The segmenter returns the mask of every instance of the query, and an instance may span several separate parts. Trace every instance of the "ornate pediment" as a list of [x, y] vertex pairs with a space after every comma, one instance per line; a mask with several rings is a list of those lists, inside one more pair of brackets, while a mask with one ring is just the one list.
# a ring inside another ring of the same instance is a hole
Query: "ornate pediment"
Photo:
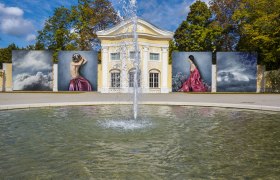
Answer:
[[[173, 32], [168, 31], [160, 29], [157, 27], [141, 19], [137, 19], [137, 29], [138, 37], [146, 38], [151, 39], [172, 39], [173, 37]], [[113, 27], [112, 28], [97, 32], [97, 35], [99, 39], [109, 39], [128, 38], [132, 36], [133, 36], [133, 23], [131, 19], [129, 20], [123, 21], [117, 25]]]

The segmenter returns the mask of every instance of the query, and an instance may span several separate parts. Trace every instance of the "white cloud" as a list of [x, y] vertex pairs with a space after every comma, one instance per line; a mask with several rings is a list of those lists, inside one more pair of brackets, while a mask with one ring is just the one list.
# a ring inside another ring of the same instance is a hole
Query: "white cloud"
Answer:
[[220, 82], [224, 81], [227, 82], [234, 82], [238, 81], [249, 82], [250, 80], [250, 75], [245, 74], [242, 72], [237, 72], [231, 71], [233, 72], [225, 71], [220, 71], [219, 73], [218, 71], [217, 81]]
[[5, 7], [5, 5], [1, 3], [0, 4], [0, 15], [9, 16], [17, 16], [15, 17], [22, 16], [24, 14], [23, 10], [17, 7]]
[[34, 26], [32, 22], [29, 20], [23, 18], [23, 14], [24, 14], [23, 10], [17, 7], [7, 7], [3, 4], [0, 3], [0, 32], [4, 33], [5, 34], [11, 35], [19, 37], [28, 35], [28, 34], [34, 30]]
[[32, 41], [36, 40], [36, 35], [32, 34], [28, 34], [30, 35], [27, 35], [26, 39], [28, 42], [32, 42]]
[[16, 76], [13, 82], [13, 89], [16, 90], [51, 90], [52, 88], [52, 75], [51, 73], [47, 74], [43, 74], [42, 72], [36, 72], [38, 73], [34, 75], [26, 74], [28, 73], [19, 74]]
[[28, 69], [30, 73], [31, 72], [52, 70], [52, 66], [49, 59], [49, 55], [48, 57], [45, 53], [42, 53], [42, 51], [30, 51], [23, 57], [21, 57], [14, 61], [13, 62], [14, 67], [19, 70], [23, 70]]

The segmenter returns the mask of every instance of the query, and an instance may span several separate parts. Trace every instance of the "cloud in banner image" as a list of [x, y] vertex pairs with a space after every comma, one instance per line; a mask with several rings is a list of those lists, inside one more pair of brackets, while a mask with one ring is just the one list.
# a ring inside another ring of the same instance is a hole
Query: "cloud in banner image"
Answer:
[[217, 55], [217, 91], [220, 92], [254, 92], [256, 91], [257, 57], [257, 53], [235, 52], [218, 52]]
[[51, 91], [52, 89], [52, 56], [52, 52], [48, 51], [32, 51], [18, 50], [12, 52], [13, 70], [13, 90], [18, 90], [41, 91]]
[[42, 51], [21, 51], [23, 52], [19, 52], [17, 58], [20, 58], [20, 60], [14, 62], [13, 64], [16, 68], [20, 70], [25, 70], [27, 67], [29, 71], [35, 72], [44, 70], [44, 71], [48, 70], [52, 70], [52, 64], [49, 62], [50, 58], [47, 54], [46, 56], [46, 52]]
[[41, 72], [36, 72], [38, 73], [34, 75], [26, 74], [28, 73], [19, 74], [15, 77], [14, 84], [14, 90], [22, 90], [26, 89], [39, 90], [47, 90], [47, 89], [51, 90], [52, 88], [52, 74], [50, 73], [46, 75]]

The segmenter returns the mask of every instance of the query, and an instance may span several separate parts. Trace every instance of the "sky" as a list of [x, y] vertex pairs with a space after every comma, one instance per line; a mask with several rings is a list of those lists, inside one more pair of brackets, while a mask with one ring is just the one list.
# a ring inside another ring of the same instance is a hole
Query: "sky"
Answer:
[[[28, 45], [34, 44], [37, 33], [37, 31], [42, 30], [46, 20], [53, 15], [54, 9], [63, 6], [68, 8], [74, 5], [77, 5], [78, 0], [8, 0], [0, 0], [0, 48], [7, 47], [9, 44], [14, 43], [20, 47], [25, 47]], [[160, 28], [171, 31], [175, 31], [188, 14], [190, 5], [197, 0], [137, 0], [137, 15]], [[112, 3], [116, 11], [119, 11], [122, 15], [123, 2], [128, 0], [110, 0]], [[208, 4], [210, 0], [201, 0]]]

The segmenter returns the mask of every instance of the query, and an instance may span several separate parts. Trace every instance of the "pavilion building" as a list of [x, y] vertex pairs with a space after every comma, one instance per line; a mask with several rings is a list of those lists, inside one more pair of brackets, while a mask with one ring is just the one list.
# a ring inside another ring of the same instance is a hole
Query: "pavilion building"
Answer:
[[[98, 79], [98, 91], [102, 93], [115, 93], [113, 92], [128, 93], [133, 92], [134, 73], [135, 71], [133, 64], [135, 55], [133, 36], [133, 24], [132, 20], [127, 20], [109, 29], [97, 32], [97, 35], [101, 42], [101, 67], [99, 68]], [[172, 85], [171, 65], [168, 63], [169, 59], [169, 42], [173, 37], [173, 32], [163, 30], [142, 19], [137, 19], [137, 28], [139, 52], [140, 64], [140, 71], [139, 75], [140, 79], [138, 83], [141, 92], [146, 93], [171, 93]]]

